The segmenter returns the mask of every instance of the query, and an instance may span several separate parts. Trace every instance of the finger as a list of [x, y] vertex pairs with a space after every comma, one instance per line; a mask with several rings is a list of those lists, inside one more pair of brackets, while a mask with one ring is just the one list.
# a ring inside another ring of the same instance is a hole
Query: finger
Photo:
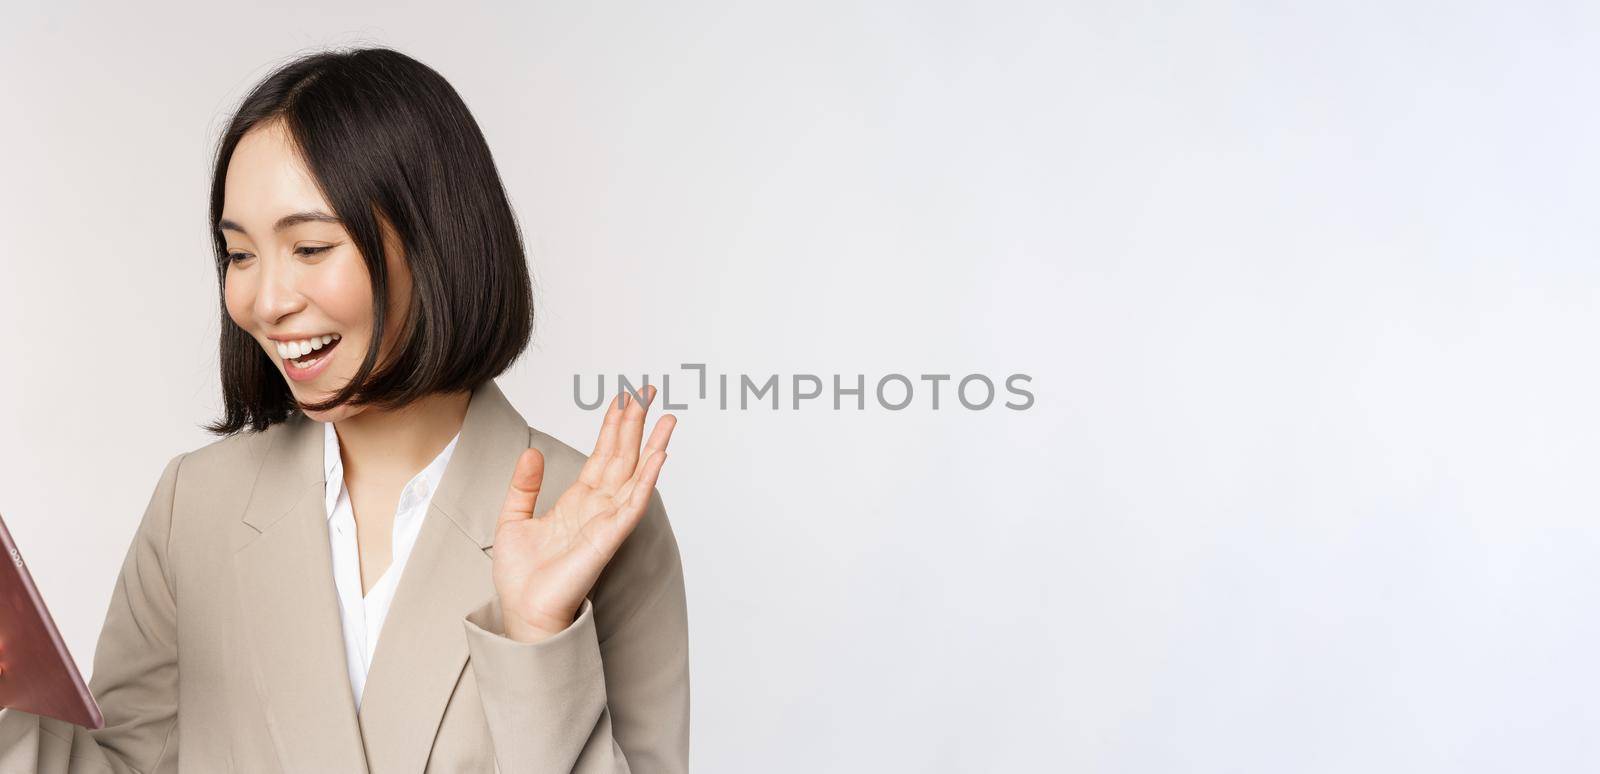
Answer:
[[655, 484], [659, 471], [667, 456], [664, 451], [656, 451], [644, 460], [637, 475], [629, 481], [622, 491], [613, 499], [618, 505], [621, 512], [630, 512], [644, 507]]
[[602, 479], [604, 468], [608, 464], [616, 446], [617, 431], [622, 421], [624, 403], [627, 393], [623, 391], [609, 405], [602, 424], [593, 453], [589, 457], [580, 471], [579, 480], [591, 487], [598, 487]]
[[656, 451], [644, 463], [640, 475], [631, 490], [625, 506], [619, 508], [617, 513], [613, 518], [619, 522], [619, 528], [625, 532], [631, 532], [644, 513], [667, 455], [664, 451]]
[[580, 531], [586, 543], [608, 564], [628, 534], [618, 531], [618, 523], [613, 519], [617, 509], [613, 507], [596, 515], [583, 525]]
[[618, 501], [617, 506], [597, 517], [590, 522], [602, 537], [596, 542], [614, 552], [641, 521], [646, 510], [660, 470], [665, 461], [667, 454], [658, 451], [645, 459], [639, 479], [632, 488], [632, 493], [626, 501]]
[[627, 500], [637, 483], [645, 465], [656, 451], [665, 451], [676, 424], [676, 416], [667, 414], [659, 418], [645, 447], [641, 453], [642, 459], [631, 477], [618, 491], [615, 497], [619, 500]]
[[520, 455], [513, 473], [497, 524], [512, 521], [528, 519], [532, 517], [541, 486], [544, 469], [543, 455], [536, 449], [530, 447]]
[[646, 459], [655, 451], [662, 451], [666, 449], [677, 420], [674, 414], [664, 414], [658, 419], [641, 455]]
[[643, 397], [644, 403], [629, 399], [627, 409], [620, 427], [615, 449], [610, 460], [605, 466], [602, 477], [602, 488], [615, 488], [632, 475], [638, 463], [640, 444], [647, 410], [656, 393], [654, 386], [646, 386]]

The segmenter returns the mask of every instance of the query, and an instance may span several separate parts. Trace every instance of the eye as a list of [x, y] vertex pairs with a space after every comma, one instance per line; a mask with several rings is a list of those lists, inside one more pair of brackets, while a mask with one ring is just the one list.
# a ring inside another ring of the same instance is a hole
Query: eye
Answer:
[[[330, 245], [328, 246], [306, 246], [298, 248], [294, 251], [297, 255], [306, 256], [316, 255], [331, 249], [337, 245]], [[241, 262], [251, 257], [251, 254], [240, 252], [229, 252], [226, 256], [226, 261], [229, 265]]]

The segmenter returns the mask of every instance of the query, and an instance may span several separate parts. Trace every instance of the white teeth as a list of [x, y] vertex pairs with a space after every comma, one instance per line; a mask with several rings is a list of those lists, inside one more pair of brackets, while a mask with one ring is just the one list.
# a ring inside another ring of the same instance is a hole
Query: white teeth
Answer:
[[319, 350], [340, 338], [339, 334], [327, 334], [303, 340], [288, 342], [276, 342], [275, 346], [281, 359], [293, 359], [303, 357], [312, 352]]

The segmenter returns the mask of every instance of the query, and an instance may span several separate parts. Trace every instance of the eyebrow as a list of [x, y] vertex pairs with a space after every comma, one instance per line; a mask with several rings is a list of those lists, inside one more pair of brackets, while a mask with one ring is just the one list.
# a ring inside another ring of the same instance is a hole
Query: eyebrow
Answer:
[[[307, 222], [322, 222], [338, 224], [342, 224], [342, 220], [335, 216], [319, 211], [312, 210], [294, 213], [280, 218], [273, 228], [273, 232], [279, 232], [296, 225]], [[217, 226], [218, 230], [231, 230], [247, 235], [245, 228], [234, 222], [225, 218], [220, 220]]]

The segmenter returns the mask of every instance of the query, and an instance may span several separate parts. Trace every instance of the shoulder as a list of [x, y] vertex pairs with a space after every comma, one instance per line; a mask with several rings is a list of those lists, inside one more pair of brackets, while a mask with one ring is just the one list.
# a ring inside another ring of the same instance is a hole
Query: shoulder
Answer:
[[271, 443], [281, 434], [279, 424], [265, 431], [239, 433], [214, 440], [201, 446], [177, 453], [167, 460], [156, 483], [140, 528], [142, 532], [157, 536], [164, 545], [188, 540], [190, 525], [213, 523], [213, 519], [191, 519], [181, 514], [198, 513], [209, 514], [236, 504], [242, 506], [242, 498], [249, 496], [250, 487], [238, 485], [247, 477], [253, 478]]
[[263, 431], [245, 431], [217, 439], [199, 447], [179, 453], [173, 459], [181, 462], [185, 477], [195, 473], [216, 475], [224, 471], [238, 471], [242, 466], [253, 471], [254, 466], [248, 463], [260, 463], [273, 443], [287, 431], [289, 422], [275, 424]]
[[169, 458], [162, 479], [170, 479], [181, 496], [226, 496], [242, 489], [246, 491], [266, 458], [268, 450], [276, 443], [282, 443], [293, 428], [292, 423], [300, 420], [293, 418], [260, 431], [245, 431], [218, 438], [200, 446], [179, 452]]

